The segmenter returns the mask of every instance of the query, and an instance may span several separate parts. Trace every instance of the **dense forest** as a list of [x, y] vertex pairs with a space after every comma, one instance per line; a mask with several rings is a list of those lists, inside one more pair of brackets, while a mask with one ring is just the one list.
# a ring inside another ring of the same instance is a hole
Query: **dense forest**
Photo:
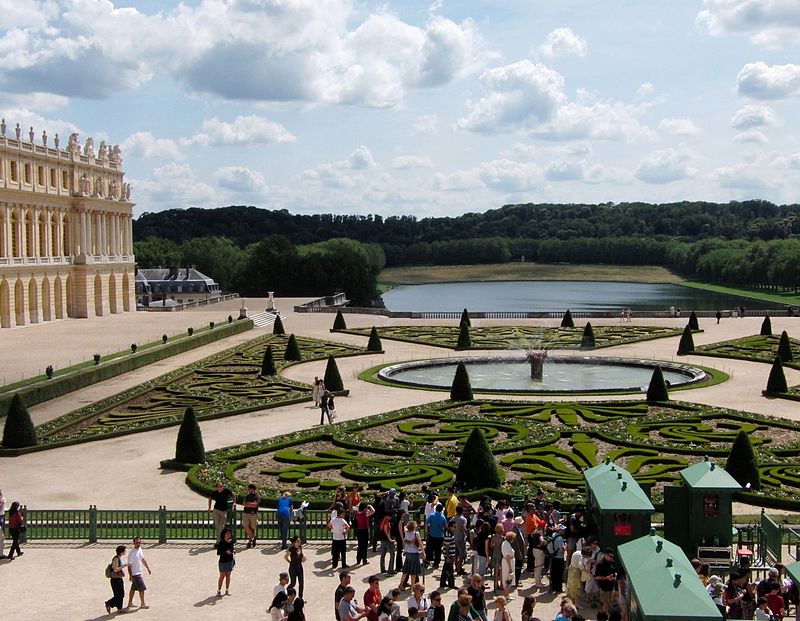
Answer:
[[[374, 277], [383, 266], [500, 263], [512, 261], [662, 265], [690, 277], [740, 286], [796, 289], [800, 284], [800, 205], [777, 206], [764, 200], [720, 204], [701, 202], [660, 204], [632, 203], [591, 205], [571, 204], [540, 204], [508, 205], [479, 214], [418, 219], [414, 217], [346, 216], [327, 214], [305, 215], [240, 206], [212, 210], [192, 209], [143, 214], [134, 224], [135, 251], [140, 267], [191, 263], [215, 278], [224, 288], [248, 295], [262, 295], [266, 287], [286, 296], [344, 290], [361, 304], [374, 295]], [[365, 272], [351, 272], [360, 261], [365, 264]]]

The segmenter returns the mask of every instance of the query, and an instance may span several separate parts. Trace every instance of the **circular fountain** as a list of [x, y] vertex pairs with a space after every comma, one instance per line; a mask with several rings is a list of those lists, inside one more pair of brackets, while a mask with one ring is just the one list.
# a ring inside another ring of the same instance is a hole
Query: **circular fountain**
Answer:
[[443, 358], [399, 363], [384, 367], [377, 373], [380, 379], [393, 384], [433, 389], [447, 389], [451, 387], [456, 367], [461, 360], [465, 363], [473, 390], [477, 392], [540, 393], [625, 393], [646, 391], [655, 366], [661, 366], [665, 380], [671, 388], [701, 383], [710, 378], [701, 368], [672, 363], [648, 360], [581, 356], [546, 356], [537, 358], [535, 370], [533, 362], [527, 354], [523, 356]]

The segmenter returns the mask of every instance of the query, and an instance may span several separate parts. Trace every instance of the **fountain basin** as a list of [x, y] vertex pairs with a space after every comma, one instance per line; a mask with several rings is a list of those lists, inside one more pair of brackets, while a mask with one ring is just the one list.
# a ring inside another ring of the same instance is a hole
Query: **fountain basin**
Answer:
[[639, 359], [579, 356], [547, 357], [541, 381], [530, 378], [530, 366], [523, 355], [499, 357], [475, 357], [445, 358], [405, 362], [382, 367], [377, 375], [381, 380], [397, 385], [438, 390], [450, 389], [458, 362], [465, 362], [473, 391], [488, 393], [574, 394], [589, 393], [633, 393], [646, 392], [655, 366], [660, 365], [665, 379], [671, 388], [684, 387], [704, 382], [710, 377], [700, 368], [673, 363]]

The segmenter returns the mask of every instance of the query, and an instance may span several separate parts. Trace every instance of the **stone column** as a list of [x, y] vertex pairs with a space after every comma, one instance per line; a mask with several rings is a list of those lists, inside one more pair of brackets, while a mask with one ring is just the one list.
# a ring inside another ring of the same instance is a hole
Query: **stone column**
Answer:
[[56, 237], [54, 251], [55, 256], [64, 256], [65, 254], [63, 243], [64, 235], [63, 237], [64, 213], [59, 210], [54, 215], [56, 225], [55, 226], [55, 233]]
[[2, 218], [3, 225], [0, 229], [0, 257], [9, 257], [10, 255], [9, 243], [10, 237], [10, 211], [7, 204], [1, 204], [0, 209], [2, 212], [3, 220]]
[[32, 244], [31, 242], [32, 257], [35, 258], [40, 256], [40, 237], [41, 233], [40, 228], [40, 208], [35, 206], [30, 209], [31, 215], [31, 220]]

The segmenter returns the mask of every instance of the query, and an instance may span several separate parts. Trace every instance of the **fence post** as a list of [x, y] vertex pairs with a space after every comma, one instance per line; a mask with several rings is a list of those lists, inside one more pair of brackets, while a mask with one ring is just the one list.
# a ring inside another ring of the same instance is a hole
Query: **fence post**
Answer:
[[167, 515], [165, 506], [159, 506], [158, 520], [159, 530], [159, 543], [163, 544], [167, 542]]
[[[28, 540], [27, 530], [28, 518], [29, 513], [28, 510], [27, 505], [23, 505], [20, 510], [24, 519], [25, 529], [19, 533], [20, 537], [20, 543], [26, 544]], [[0, 512], [0, 517], [5, 518], [5, 514]], [[3, 525], [0, 525], [0, 528], [4, 528], [5, 523], [3, 520]]]
[[96, 505], [90, 505], [89, 510], [89, 543], [97, 543], [97, 509]]

